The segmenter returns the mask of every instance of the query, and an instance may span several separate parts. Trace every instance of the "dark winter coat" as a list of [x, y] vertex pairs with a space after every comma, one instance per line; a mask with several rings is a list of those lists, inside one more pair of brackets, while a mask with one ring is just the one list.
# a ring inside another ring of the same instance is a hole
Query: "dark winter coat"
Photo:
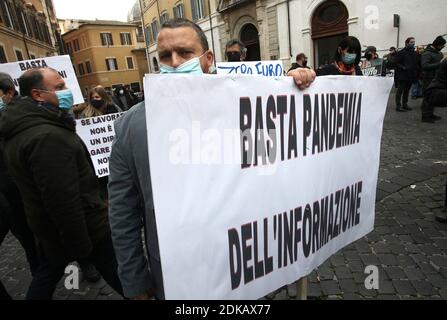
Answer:
[[441, 64], [442, 58], [443, 60], [443, 55], [440, 51], [436, 49], [431, 45], [430, 44], [422, 54], [421, 61], [422, 73], [423, 79], [432, 80], [435, 76], [436, 72], [439, 68]]
[[41, 106], [29, 98], [22, 98], [11, 103], [0, 115], [0, 137], [3, 141], [5, 162], [9, 172], [14, 179], [22, 195], [28, 223], [36, 238], [38, 247], [48, 260], [55, 263], [65, 263], [87, 257], [94, 246], [110, 235], [106, 205], [100, 198], [97, 180], [92, 169], [87, 150], [75, 131], [75, 123], [66, 112], [58, 108]]
[[420, 58], [414, 49], [404, 48], [397, 53], [395, 61], [396, 66], [395, 71], [395, 80], [400, 81], [406, 81], [413, 82], [417, 80], [419, 76], [420, 72]]

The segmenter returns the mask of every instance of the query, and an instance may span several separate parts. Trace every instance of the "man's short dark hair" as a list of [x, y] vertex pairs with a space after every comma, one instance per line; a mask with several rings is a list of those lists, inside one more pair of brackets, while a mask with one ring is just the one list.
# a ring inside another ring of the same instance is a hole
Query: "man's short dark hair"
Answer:
[[389, 51], [395, 51], [396, 49], [397, 48], [393, 46], [391, 47], [390, 47]]
[[445, 45], [446, 43], [446, 41], [444, 37], [440, 36], [438, 36], [433, 42], [433, 46], [440, 47]]
[[240, 46], [241, 50], [241, 53], [244, 53], [246, 50], [245, 44], [240, 41], [241, 40], [236, 39], [232, 39], [227, 42], [225, 47], [225, 51], [230, 47], [236, 45], [236, 44]]
[[44, 78], [43, 75], [43, 71], [48, 69], [57, 72], [57, 71], [51, 68], [38, 68], [34, 69], [31, 69], [22, 74], [22, 75], [18, 80], [19, 85], [20, 89], [20, 95], [24, 97], [30, 97], [32, 89], [38, 89], [45, 90], [45, 87], [43, 83]]
[[306, 58], [305, 54], [303, 53], [299, 53], [301, 54], [297, 54], [296, 59], [296, 61], [301, 60], [305, 60]]
[[161, 29], [167, 28], [174, 29], [174, 28], [187, 27], [191, 28], [195, 31], [199, 38], [201, 42], [202, 47], [205, 51], [209, 50], [209, 46], [207, 38], [205, 34], [201, 28], [198, 25], [191, 21], [186, 19], [180, 18], [177, 18], [166, 21], [161, 27]]
[[0, 72], [0, 89], [5, 95], [8, 91], [13, 90], [15, 95], [16, 93], [17, 95], [15, 88], [13, 80], [10, 75], [6, 73]]

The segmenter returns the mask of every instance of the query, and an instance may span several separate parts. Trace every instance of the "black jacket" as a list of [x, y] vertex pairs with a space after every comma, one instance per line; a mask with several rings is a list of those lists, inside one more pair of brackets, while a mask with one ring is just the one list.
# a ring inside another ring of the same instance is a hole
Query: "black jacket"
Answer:
[[87, 257], [94, 246], [110, 235], [106, 204], [100, 199], [97, 180], [94, 174], [85, 146], [75, 131], [75, 123], [66, 112], [57, 108], [40, 106], [29, 98], [22, 98], [10, 104], [0, 115], [0, 138], [3, 139], [5, 162], [9, 172], [14, 179], [22, 195], [28, 223], [36, 238], [39, 249], [52, 262], [61, 264]]
[[[8, 201], [9, 205], [13, 205], [15, 207], [21, 205], [22, 199], [19, 191], [11, 176], [8, 172], [4, 158], [4, 153], [2, 140], [0, 138], [0, 194], [2, 194], [4, 198], [3, 199]], [[6, 213], [6, 209], [2, 210], [6, 205], [3, 200], [3, 205], [0, 205], [0, 214]], [[14, 97], [12, 101], [19, 99], [18, 97]], [[0, 114], [5, 111], [3, 109]]]
[[396, 59], [397, 53], [389, 53], [384, 57], [385, 63], [385, 65], [386, 69], [393, 70], [396, 68]]
[[443, 55], [440, 51], [436, 49], [431, 45], [430, 44], [422, 54], [421, 59], [422, 75], [424, 79], [431, 80], [435, 77], [436, 72], [439, 68], [441, 64], [441, 60], [443, 59]]
[[428, 87], [425, 92], [425, 101], [435, 106], [443, 107], [447, 107], [447, 60], [443, 60], [440, 65], [440, 67], [434, 79]]
[[[342, 75], [339, 69], [333, 64], [327, 64], [316, 70], [315, 71], [317, 76], [337, 75]], [[355, 66], [356, 77], [357, 76], [362, 76], [363, 74], [360, 67], [359, 66]]]
[[395, 61], [396, 66], [395, 71], [395, 80], [400, 81], [410, 81], [412, 82], [417, 80], [419, 76], [420, 70], [420, 59], [417, 54], [415, 50], [404, 48], [397, 53]]

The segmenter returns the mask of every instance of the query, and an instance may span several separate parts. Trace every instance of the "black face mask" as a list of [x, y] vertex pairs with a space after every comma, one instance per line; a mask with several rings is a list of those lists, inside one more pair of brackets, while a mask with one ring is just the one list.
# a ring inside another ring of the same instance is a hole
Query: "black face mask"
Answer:
[[92, 106], [96, 109], [100, 109], [103, 106], [104, 102], [102, 99], [100, 100], [91, 100], [91, 102], [90, 102]]
[[307, 67], [308, 62], [306, 59], [303, 63], [303, 67]]
[[373, 58], [373, 54], [371, 53], [367, 53], [365, 56], [367, 60], [371, 60]]
[[228, 52], [226, 53], [227, 59], [230, 62], [240, 62], [241, 60], [241, 53], [239, 52]]

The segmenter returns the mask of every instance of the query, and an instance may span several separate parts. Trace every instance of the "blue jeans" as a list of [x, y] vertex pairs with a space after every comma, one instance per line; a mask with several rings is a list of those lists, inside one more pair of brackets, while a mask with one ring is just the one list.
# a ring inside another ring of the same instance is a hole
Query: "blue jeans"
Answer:
[[422, 97], [423, 93], [421, 82], [418, 80], [413, 83], [411, 91], [411, 95], [413, 98]]

